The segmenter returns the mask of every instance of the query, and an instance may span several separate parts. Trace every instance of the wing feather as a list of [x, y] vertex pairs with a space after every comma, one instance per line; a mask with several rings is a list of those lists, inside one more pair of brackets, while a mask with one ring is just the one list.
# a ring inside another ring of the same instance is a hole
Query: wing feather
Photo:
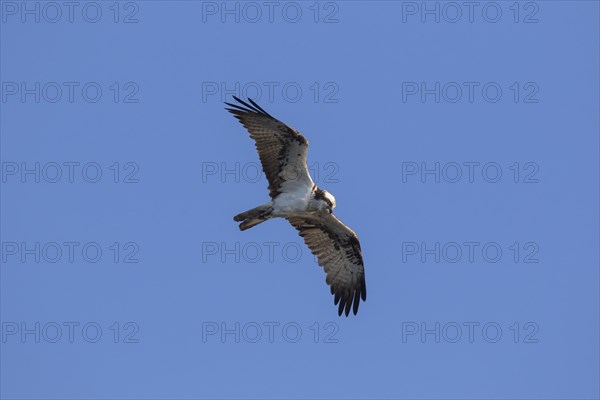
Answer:
[[326, 213], [320, 213], [301, 216], [287, 217], [288, 221], [299, 231], [299, 235], [304, 238], [305, 243], [317, 258], [319, 263], [324, 269], [326, 273], [326, 282], [331, 288], [331, 293], [334, 297], [334, 304], [338, 306], [338, 315], [344, 314], [348, 316], [351, 308], [357, 315], [360, 299], [366, 302], [366, 287], [363, 258], [359, 241], [357, 235], [348, 227], [332, 214]]
[[297, 131], [273, 117], [252, 100], [248, 99], [250, 104], [234, 96], [233, 97], [240, 105], [225, 102], [230, 108], [225, 108], [236, 117], [248, 131], [251, 138], [255, 140], [256, 147], [261, 163], [263, 171], [269, 182], [269, 195], [273, 198], [289, 189], [293, 191], [300, 183], [311, 188], [314, 183], [311, 178], [306, 163], [306, 158], [308, 146], [308, 140]]

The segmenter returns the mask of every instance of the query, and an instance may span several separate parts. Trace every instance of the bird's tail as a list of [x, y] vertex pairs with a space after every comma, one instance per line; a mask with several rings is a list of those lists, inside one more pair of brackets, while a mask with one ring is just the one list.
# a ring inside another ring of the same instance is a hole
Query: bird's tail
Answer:
[[234, 221], [242, 221], [239, 227], [241, 231], [243, 231], [253, 227], [273, 217], [272, 216], [271, 213], [273, 209], [270, 202], [257, 207], [234, 216]]

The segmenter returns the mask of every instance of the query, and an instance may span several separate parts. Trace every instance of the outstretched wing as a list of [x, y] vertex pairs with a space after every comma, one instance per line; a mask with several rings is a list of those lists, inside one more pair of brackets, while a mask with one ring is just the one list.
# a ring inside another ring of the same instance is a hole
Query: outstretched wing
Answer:
[[314, 183], [311, 178], [306, 163], [306, 156], [309, 142], [298, 132], [270, 115], [251, 99], [249, 104], [233, 96], [240, 105], [224, 103], [233, 108], [225, 108], [239, 120], [248, 131], [251, 137], [255, 142], [263, 170], [269, 183], [270, 196], [274, 198], [280, 193], [295, 190], [299, 184], [312, 188]]
[[359, 240], [355, 233], [332, 214], [326, 213], [320, 213], [304, 216], [287, 217], [288, 221], [297, 229], [312, 253], [316, 255], [319, 263], [324, 269], [326, 273], [326, 282], [331, 288], [331, 293], [335, 296], [334, 303], [339, 306], [338, 311], [339, 316], [344, 312], [347, 317], [352, 307], [354, 315], [358, 311], [360, 299], [366, 301], [366, 286], [363, 260]]

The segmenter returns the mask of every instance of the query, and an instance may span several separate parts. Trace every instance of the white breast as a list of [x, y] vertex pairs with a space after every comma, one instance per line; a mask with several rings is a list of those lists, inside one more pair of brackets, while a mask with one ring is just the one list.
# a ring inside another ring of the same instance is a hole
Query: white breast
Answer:
[[310, 190], [300, 184], [296, 190], [282, 193], [273, 200], [273, 215], [285, 217], [287, 215], [300, 213], [306, 210], [310, 197]]

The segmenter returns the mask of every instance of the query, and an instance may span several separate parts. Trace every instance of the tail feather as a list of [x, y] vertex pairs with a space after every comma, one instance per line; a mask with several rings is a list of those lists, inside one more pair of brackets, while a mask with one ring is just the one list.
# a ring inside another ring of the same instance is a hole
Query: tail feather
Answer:
[[234, 221], [238, 222], [242, 221], [239, 227], [241, 231], [249, 229], [273, 217], [271, 215], [272, 210], [271, 203], [266, 204], [262, 205], [234, 216]]
[[242, 231], [249, 229], [267, 220], [266, 218], [264, 219], [249, 219], [244, 221], [239, 225], [239, 229]]

